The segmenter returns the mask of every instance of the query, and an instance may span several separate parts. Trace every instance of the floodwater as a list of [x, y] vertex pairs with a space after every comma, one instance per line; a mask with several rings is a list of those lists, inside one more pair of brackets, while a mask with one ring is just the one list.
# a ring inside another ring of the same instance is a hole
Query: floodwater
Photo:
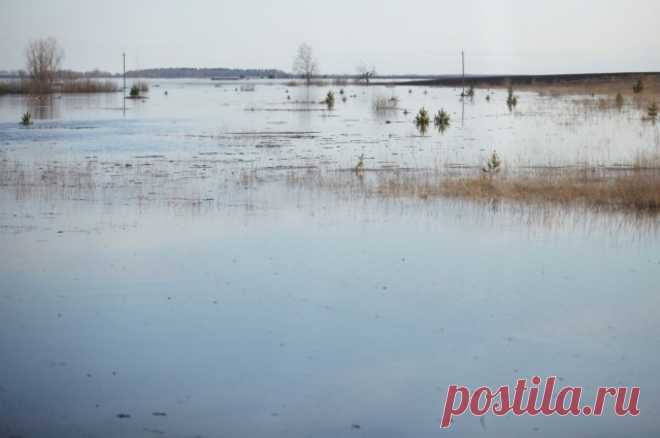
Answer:
[[[292, 185], [286, 175], [318, 169], [349, 169], [363, 153], [368, 169], [426, 168], [479, 165], [494, 149], [513, 167], [581, 164], [615, 166], [632, 162], [637, 154], [659, 152], [659, 133], [629, 101], [623, 110], [599, 110], [569, 98], [520, 93], [517, 109], [508, 111], [505, 91], [478, 91], [473, 101], [461, 102], [455, 89], [345, 86], [343, 103], [338, 87], [288, 87], [282, 82], [256, 82], [254, 91], [240, 90], [244, 82], [152, 81], [148, 100], [123, 102], [121, 94], [64, 96], [38, 101], [12, 96], [0, 98], [0, 437], [244, 437], [271, 436], [292, 437], [657, 436], [660, 432], [660, 286], [660, 242], [657, 218], [562, 208], [528, 208], [442, 200], [386, 199]], [[449, 431], [438, 428], [448, 385], [500, 387], [534, 375], [559, 377], [562, 384], [583, 387], [588, 401], [598, 386], [641, 386], [640, 416], [620, 418], [608, 411], [601, 417], [458, 417]], [[421, 105], [433, 113], [444, 107], [453, 117], [448, 131], [419, 134], [411, 120]], [[374, 97], [394, 95], [409, 112], [373, 110]], [[319, 102], [330, 88], [336, 90], [337, 104], [330, 113]], [[24, 111], [33, 113], [34, 126], [22, 129], [17, 122]]]

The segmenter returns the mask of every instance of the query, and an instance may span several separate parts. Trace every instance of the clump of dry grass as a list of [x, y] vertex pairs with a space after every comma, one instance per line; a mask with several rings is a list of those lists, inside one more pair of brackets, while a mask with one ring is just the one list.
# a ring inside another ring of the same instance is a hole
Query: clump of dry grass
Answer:
[[30, 80], [20, 80], [0, 83], [0, 95], [5, 94], [46, 94], [55, 92], [64, 93], [102, 93], [117, 92], [121, 90], [113, 81], [107, 80], [103, 81], [91, 79], [81, 79], [79, 80], [67, 80], [60, 82], [54, 84], [45, 91], [42, 85]]
[[[583, 95], [598, 96], [604, 98], [614, 98], [614, 106], [621, 107], [625, 102], [624, 98], [629, 98], [629, 100], [640, 108], [644, 108], [660, 96], [660, 75], [647, 74], [642, 76], [637, 80], [623, 79], [619, 78], [613, 79], [591, 79], [582, 81], [566, 82], [549, 84], [545, 83], [541, 83], [517, 86], [519, 90], [536, 92], [540, 94], [555, 97], [575, 95]], [[642, 84], [640, 89], [639, 83]]]
[[374, 98], [372, 104], [373, 110], [377, 112], [381, 112], [396, 111], [398, 108], [399, 100], [396, 96], [388, 97], [380, 95]]
[[114, 92], [120, 91], [119, 87], [113, 82], [109, 80], [103, 81], [88, 79], [68, 81], [61, 84], [59, 91], [63, 93], [91, 93]]
[[435, 187], [426, 187], [421, 196], [434, 196], [459, 197], [468, 199], [483, 200], [499, 199], [519, 202], [571, 204], [603, 209], [658, 213], [660, 209], [660, 173], [656, 171], [649, 173], [641, 172], [613, 177], [607, 177], [576, 175], [533, 175], [522, 177], [489, 178], [480, 176], [443, 180]]
[[290, 185], [334, 191], [341, 195], [376, 197], [395, 199], [415, 198], [424, 200], [440, 198], [484, 202], [502, 201], [533, 206], [560, 205], [564, 207], [584, 207], [592, 210], [656, 215], [660, 213], [660, 167], [645, 169], [610, 170], [606, 169], [580, 168], [519, 170], [497, 175], [485, 174], [480, 169], [408, 171], [375, 171], [367, 173], [364, 178], [356, 178], [354, 173], [342, 172], [318, 173], [314, 175], [307, 174], [299, 176], [289, 175], [288, 180]]

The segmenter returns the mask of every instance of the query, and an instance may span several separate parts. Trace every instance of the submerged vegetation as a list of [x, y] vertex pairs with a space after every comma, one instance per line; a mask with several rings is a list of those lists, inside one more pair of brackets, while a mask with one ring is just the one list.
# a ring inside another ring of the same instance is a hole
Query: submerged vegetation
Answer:
[[567, 172], [558, 174], [548, 173], [541, 173], [524, 176], [506, 176], [495, 178], [485, 178], [474, 176], [439, 181], [436, 187], [423, 185], [417, 189], [420, 196], [438, 196], [459, 197], [478, 200], [486, 200], [499, 199], [520, 202], [545, 202], [580, 205], [598, 209], [621, 210], [655, 213], [660, 212], [660, 176], [657, 172], [653, 174], [639, 173], [606, 178], [588, 174]]
[[110, 80], [82, 79], [76, 79], [56, 81], [48, 85], [47, 92], [45, 87], [34, 81], [29, 79], [0, 82], [0, 95], [7, 94], [32, 94], [37, 95], [41, 94], [64, 93], [108, 93], [117, 92], [121, 90], [116, 83]]
[[618, 171], [567, 168], [555, 169], [549, 168], [500, 172], [498, 176], [470, 169], [458, 173], [450, 170], [439, 169], [412, 171], [394, 171], [372, 172], [371, 178], [357, 179], [344, 172], [291, 172], [286, 179], [290, 185], [300, 185], [310, 188], [318, 188], [356, 196], [392, 198], [396, 199], [415, 198], [426, 200], [437, 199], [458, 199], [468, 201], [491, 203], [498, 201], [534, 206], [551, 206], [582, 207], [597, 211], [655, 215], [660, 214], [660, 168], [631, 170], [625, 173]]
[[[470, 165], [459, 162], [449, 171], [440, 170], [422, 171], [409, 161], [372, 156], [368, 145], [361, 150], [369, 151], [371, 167], [365, 172], [365, 154], [361, 154], [355, 164], [354, 157], [342, 170], [356, 180], [354, 173], [360, 176], [366, 190], [388, 196], [453, 197], [482, 200], [500, 199], [524, 202], [553, 202], [581, 204], [600, 208], [658, 212], [660, 208], [660, 166], [654, 161], [637, 162], [636, 167], [622, 167], [610, 172], [598, 167], [578, 171], [576, 167], [549, 171], [530, 171], [515, 168], [507, 161], [506, 167], [496, 151]], [[657, 104], [651, 100], [656, 99], [658, 89], [653, 77], [649, 76], [645, 85], [637, 83], [635, 88], [647, 88], [644, 96], [632, 97], [631, 81], [598, 86], [607, 91], [599, 94], [582, 92], [578, 98], [567, 99], [565, 103], [585, 106], [576, 108], [576, 113], [585, 108], [589, 109], [608, 110], [630, 106], [629, 118], [638, 120], [642, 113], [645, 120], [657, 120]], [[432, 121], [439, 131], [443, 132], [454, 122], [449, 112], [443, 108], [433, 114], [422, 107], [414, 116], [414, 125], [425, 135]], [[332, 91], [294, 102], [307, 104], [303, 111], [323, 111], [319, 104], [326, 105], [329, 111], [335, 107], [337, 96], [344, 100], [357, 97], [353, 90], [341, 88], [338, 96]], [[370, 106], [377, 112], [393, 111], [407, 115], [408, 111], [400, 110], [400, 100], [387, 90], [382, 91], [375, 89]], [[93, 88], [108, 91], [117, 91], [112, 81], [104, 83], [91, 80], [67, 81], [66, 92], [83, 92]], [[494, 94], [484, 89], [485, 100], [502, 100], [506, 95], [506, 103], [511, 111], [519, 102], [512, 85], [508, 84], [506, 93]], [[130, 97], [139, 98], [150, 88], [145, 82], [134, 82], [130, 90]], [[28, 82], [17, 81], [0, 86], [0, 90], [19, 89]], [[270, 136], [267, 147], [279, 147], [285, 143], [276, 136]], [[407, 137], [410, 133], [399, 134], [393, 129], [388, 140], [397, 145], [398, 136]], [[410, 130], [410, 118], [388, 119], [386, 123], [406, 123]], [[26, 112], [20, 124], [27, 126], [32, 123], [32, 116]], [[404, 177], [396, 170], [399, 166], [409, 166]], [[470, 85], [463, 97], [474, 96], [474, 87]], [[29, 107], [40, 121], [45, 118], [34, 107]], [[53, 82], [52, 89], [63, 89], [64, 83]], [[419, 139], [420, 151], [429, 143]], [[370, 93], [364, 92], [362, 101], [369, 105], [367, 100]], [[374, 178], [379, 183], [375, 186], [369, 184]], [[456, 92], [449, 90], [450, 95], [455, 99]], [[304, 163], [316, 168], [317, 163]], [[551, 99], [538, 100], [545, 103]], [[566, 87], [577, 87], [572, 83]], [[295, 138], [299, 134], [287, 138]]]
[[377, 112], [382, 112], [393, 111], [398, 109], [399, 99], [394, 96], [390, 97], [382, 96], [376, 96], [373, 101], [373, 109]]
[[518, 102], [518, 98], [514, 93], [513, 86], [509, 84], [508, 90], [507, 105], [509, 109], [510, 110], [511, 110], [516, 107]]
[[61, 84], [59, 91], [65, 93], [102, 93], [117, 92], [121, 90], [115, 83], [109, 80], [103, 81], [88, 79], [81, 80], [67, 81]]

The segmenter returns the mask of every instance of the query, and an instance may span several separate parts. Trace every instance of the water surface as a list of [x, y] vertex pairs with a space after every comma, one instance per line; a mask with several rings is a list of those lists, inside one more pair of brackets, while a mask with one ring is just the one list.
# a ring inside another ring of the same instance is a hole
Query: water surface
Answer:
[[[0, 429], [5, 436], [37, 437], [86, 436], [236, 436], [397, 437], [470, 436], [658, 436], [660, 345], [659, 298], [660, 254], [656, 219], [569, 209], [474, 204], [467, 202], [380, 199], [287, 184], [287, 172], [300, 167], [347, 169], [364, 153], [367, 167], [379, 169], [477, 164], [495, 148], [507, 162], [519, 165], [570, 164], [580, 160], [606, 165], [629, 162], [638, 151], [658, 151], [658, 128], [642, 123], [632, 105], [620, 112], [578, 110], [570, 98], [552, 98], [522, 93], [517, 110], [508, 112], [503, 91], [494, 91], [490, 103], [479, 90], [473, 102], [460, 103], [455, 89], [348, 87], [332, 113], [318, 103], [330, 87], [308, 89], [279, 83], [257, 83], [254, 92], [240, 91], [240, 84], [203, 81], [153, 81], [148, 100], [123, 103], [121, 95], [61, 96], [41, 104], [21, 97], [0, 97], [0, 364]], [[588, 394], [600, 385], [639, 385], [642, 389], [640, 417], [563, 418], [459, 417], [449, 431], [438, 425], [448, 384], [501, 386], [532, 375], [558, 375], [564, 384], [583, 386]], [[411, 120], [418, 107], [450, 110], [453, 120], [450, 130], [419, 135]], [[395, 94], [410, 112], [375, 113], [372, 108], [373, 96]], [[37, 114], [35, 125], [26, 130], [15, 123], [26, 109]]]

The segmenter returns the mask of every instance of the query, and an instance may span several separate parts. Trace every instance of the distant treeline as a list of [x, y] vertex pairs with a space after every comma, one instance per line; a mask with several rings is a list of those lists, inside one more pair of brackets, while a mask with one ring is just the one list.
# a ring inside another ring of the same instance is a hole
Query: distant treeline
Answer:
[[[301, 76], [275, 69], [249, 69], [227, 68], [184, 68], [156, 68], [126, 71], [127, 77], [132, 78], [159, 78], [166, 79], [197, 78], [201, 79], [224, 78], [235, 78], [293, 79]], [[83, 79], [116, 78], [122, 77], [122, 73], [113, 73], [96, 69], [84, 72], [69, 70], [59, 70], [56, 76], [60, 79]], [[405, 75], [378, 75], [373, 77], [380, 79], [428, 79], [437, 78], [437, 75], [428, 75], [409, 74]], [[326, 74], [315, 76], [320, 79], [360, 79], [360, 75], [352, 74]], [[0, 79], [11, 79], [26, 78], [27, 74], [23, 71], [0, 71]]]
[[[153, 69], [132, 70], [126, 72], [127, 77], [132, 78], [202, 78], [206, 79], [213, 78], [269, 78], [273, 79], [282, 78], [289, 78], [292, 76], [284, 71], [273, 69], [245, 69], [223, 68], [155, 68]], [[96, 70], [81, 72], [69, 70], [59, 70], [55, 75], [60, 79], [83, 79], [106, 78], [115, 78], [122, 77], [121, 73], [111, 73], [106, 71]], [[0, 78], [14, 79], [27, 77], [27, 73], [23, 71], [0, 71]]]
[[143, 78], [218, 78], [268, 78], [272, 79], [281, 78], [287, 78], [291, 75], [281, 70], [271, 69], [245, 69], [223, 68], [155, 68], [153, 69], [132, 70], [127, 72], [127, 77], [136, 78], [136, 77]]

